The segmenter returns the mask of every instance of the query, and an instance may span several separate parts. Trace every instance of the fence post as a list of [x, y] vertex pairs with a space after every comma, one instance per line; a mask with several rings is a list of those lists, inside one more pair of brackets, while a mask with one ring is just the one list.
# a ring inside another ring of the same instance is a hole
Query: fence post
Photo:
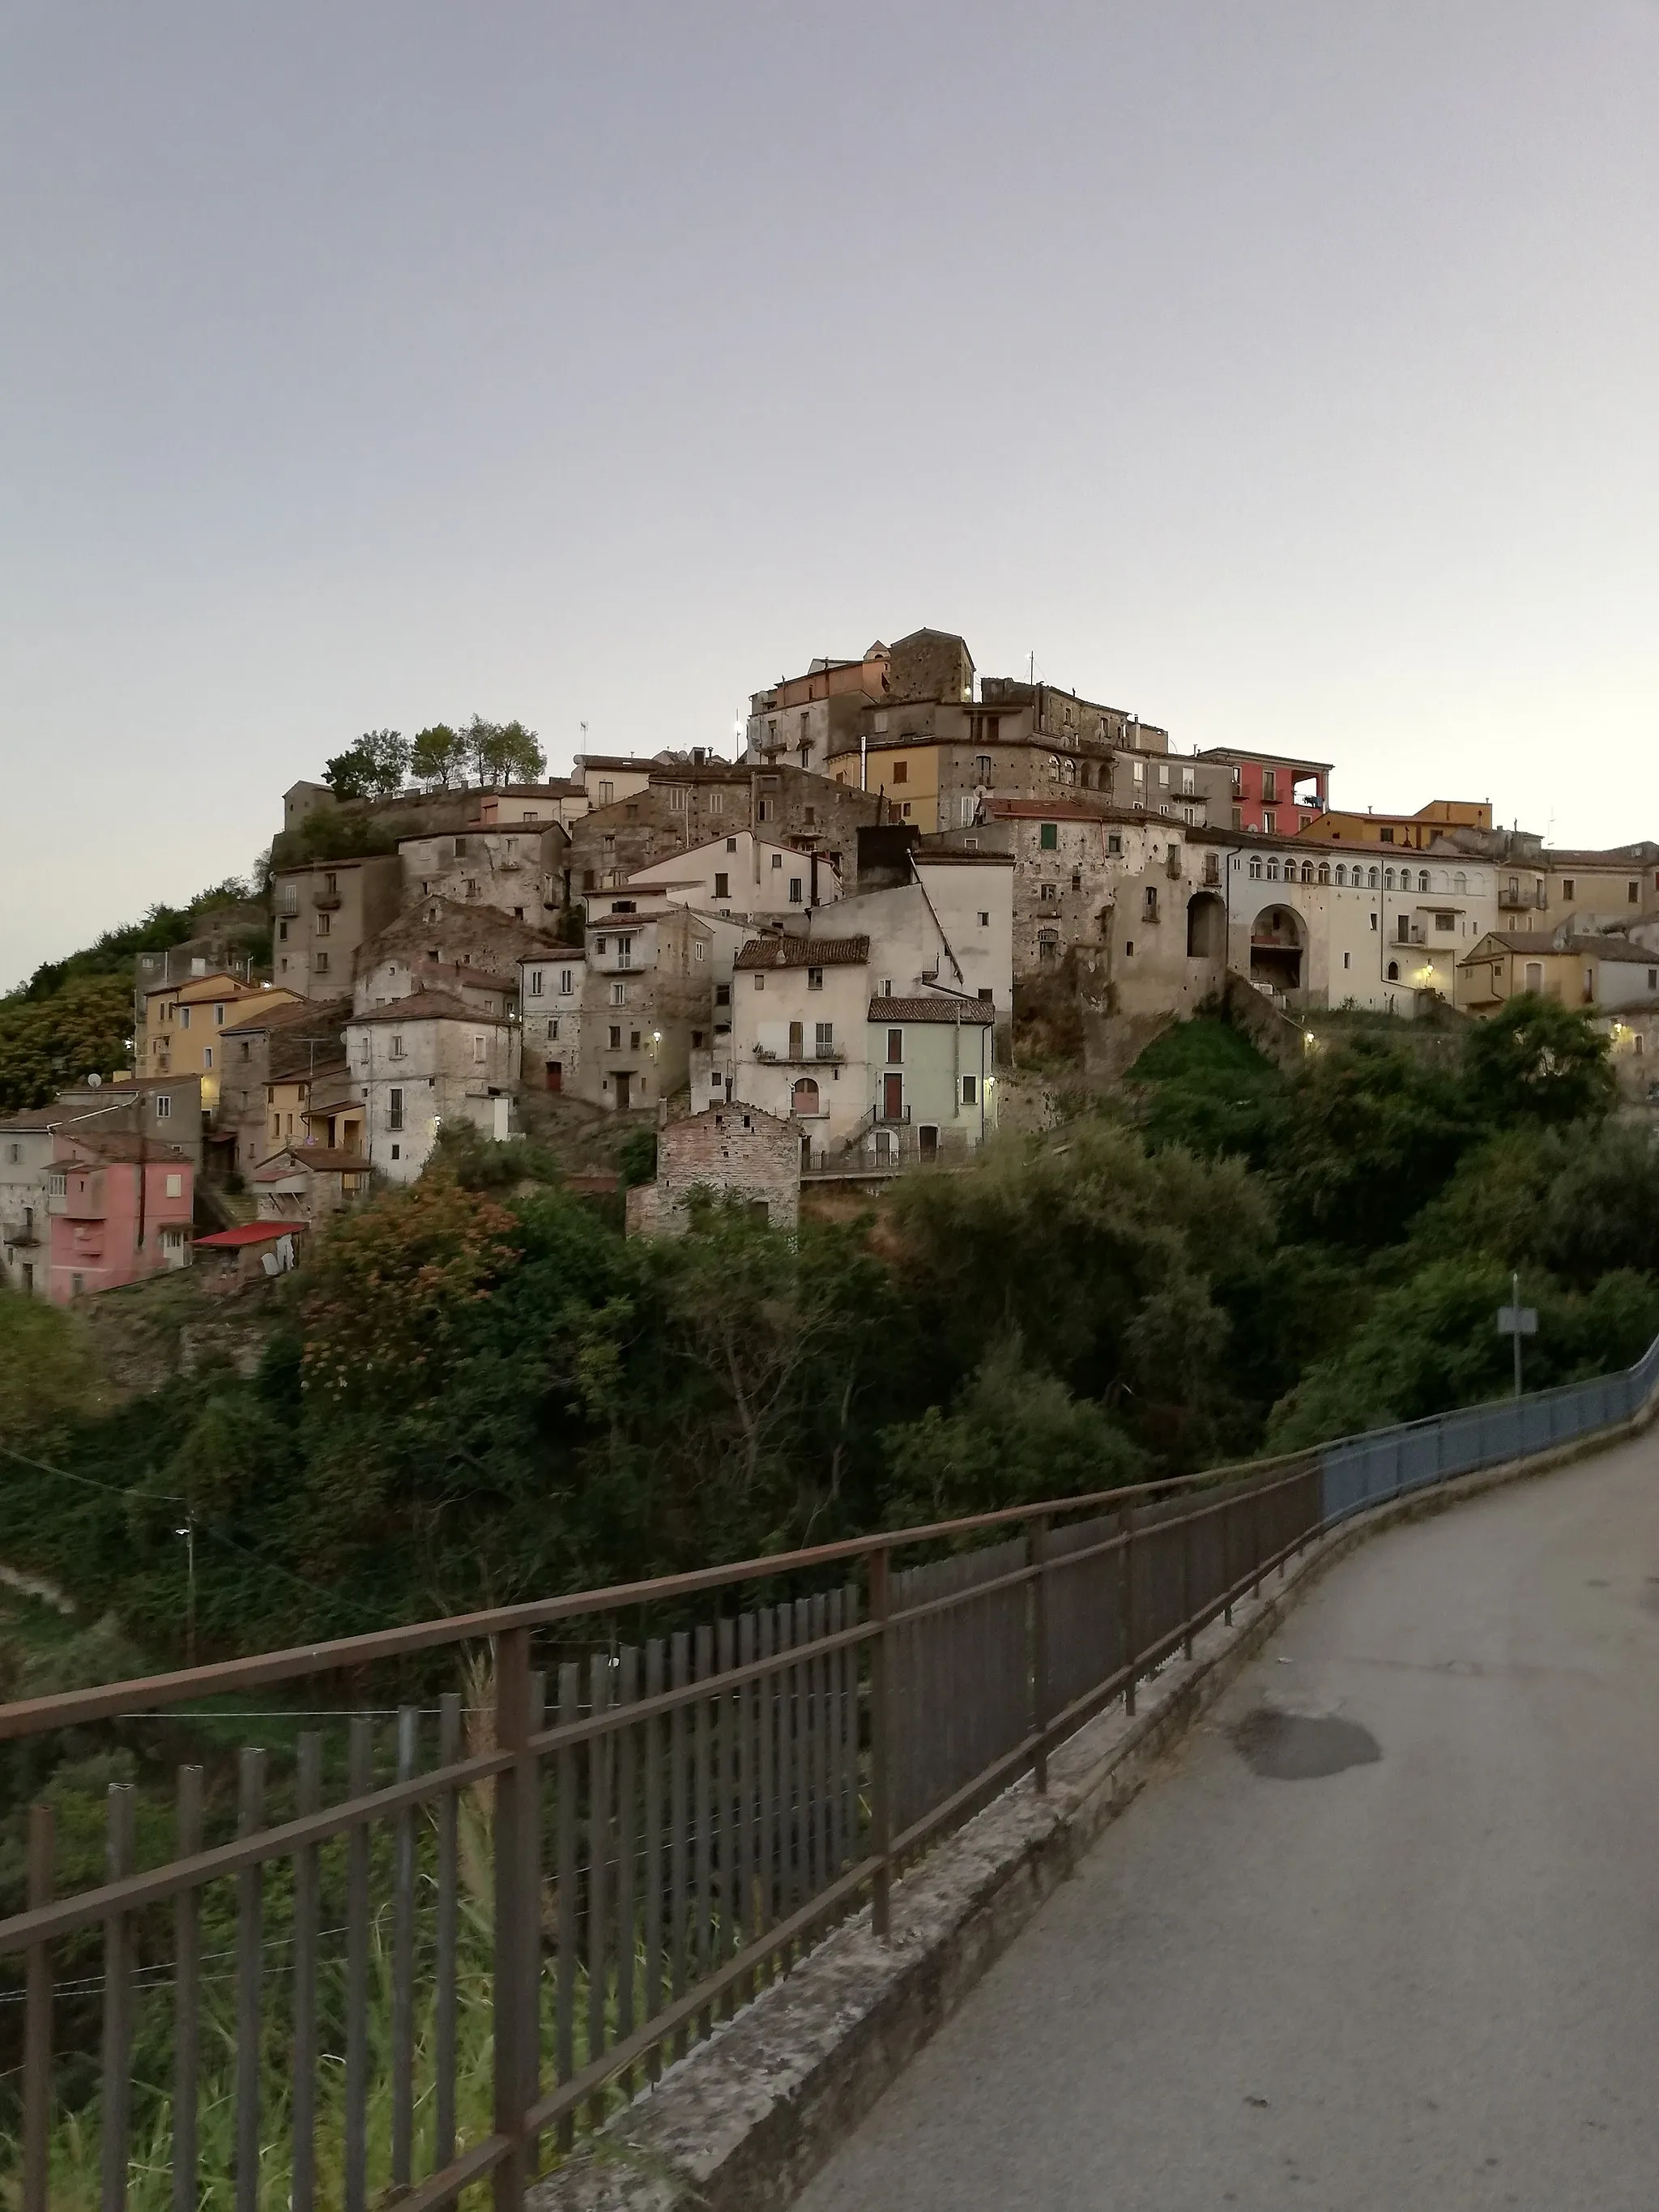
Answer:
[[1259, 1601], [1261, 1595], [1261, 1567], [1263, 1551], [1261, 1523], [1262, 1515], [1262, 1490], [1259, 1478], [1252, 1489], [1251, 1528], [1253, 1576], [1252, 1596]]
[[890, 1861], [891, 1821], [888, 1622], [890, 1610], [888, 1551], [880, 1547], [866, 1555], [870, 1617], [876, 1632], [871, 1644], [870, 1706], [871, 1775], [871, 1850], [877, 1863], [872, 1886], [872, 1929], [877, 1936], [886, 1941], [890, 1936]]
[[521, 1628], [505, 1631], [493, 1638], [496, 1748], [514, 1754], [514, 1765], [496, 1778], [494, 1814], [494, 2130], [511, 2146], [492, 2176], [493, 2212], [520, 2212], [527, 2182], [525, 2121], [533, 2099], [538, 2060], [535, 2008], [539, 1975], [539, 1915], [535, 1851], [538, 1844], [535, 1763], [525, 1751], [531, 1729], [530, 1632]]
[[1182, 1515], [1182, 1571], [1181, 1574], [1182, 1615], [1184, 1630], [1183, 1657], [1189, 1662], [1194, 1657], [1193, 1617], [1193, 1561], [1194, 1519], [1189, 1498], [1186, 1502], [1188, 1510]]
[[1136, 1661], [1139, 1655], [1134, 1601], [1133, 1549], [1133, 1506], [1126, 1506], [1121, 1510], [1120, 1524], [1123, 1537], [1121, 1553], [1121, 1601], [1126, 1671], [1124, 1705], [1126, 1717], [1133, 1717], [1136, 1711]]
[[[27, 1951], [23, 2105], [23, 2168], [21, 2203], [24, 2212], [48, 2212], [52, 1985], [50, 1948], [43, 1943], [32, 1945]], [[55, 1851], [54, 1812], [49, 1803], [35, 1802], [29, 1808], [27, 1905], [30, 1910], [41, 1910], [52, 1902]]]
[[1049, 1522], [1048, 1516], [1040, 1516], [1032, 1525], [1028, 1537], [1029, 1563], [1036, 1571], [1032, 1583], [1033, 1600], [1031, 1616], [1032, 1642], [1033, 1723], [1036, 1742], [1035, 1763], [1035, 1789], [1040, 1796], [1048, 1790], [1048, 1729], [1050, 1715], [1049, 1663], [1048, 1576], [1048, 1566]]

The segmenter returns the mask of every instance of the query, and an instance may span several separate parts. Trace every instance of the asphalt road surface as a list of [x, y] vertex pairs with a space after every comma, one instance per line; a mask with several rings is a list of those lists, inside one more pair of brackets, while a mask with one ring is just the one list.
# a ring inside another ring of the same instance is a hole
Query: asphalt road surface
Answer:
[[1653, 2212], [1659, 2204], [1659, 1437], [1378, 1539], [1333, 1573], [879, 2103], [800, 2200], [805, 2212], [960, 2212], [1023, 2206], [1054, 2212]]

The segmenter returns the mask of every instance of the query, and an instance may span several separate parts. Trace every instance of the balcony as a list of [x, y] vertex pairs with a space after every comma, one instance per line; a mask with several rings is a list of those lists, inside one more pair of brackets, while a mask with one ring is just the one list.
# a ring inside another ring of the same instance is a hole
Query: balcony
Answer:
[[312, 906], [318, 910], [328, 911], [338, 909], [341, 905], [341, 896], [336, 892], [319, 890], [312, 895]]
[[1547, 890], [1541, 884], [1534, 887], [1506, 883], [1499, 887], [1498, 903], [1500, 909], [1509, 911], [1542, 910], [1547, 906]]
[[40, 1241], [33, 1222], [22, 1218], [0, 1220], [0, 1242], [15, 1249], [25, 1249], [37, 1247]]
[[805, 1047], [775, 1049], [757, 1045], [752, 1049], [752, 1057], [757, 1063], [782, 1066], [812, 1066], [823, 1064], [843, 1063], [847, 1056], [844, 1048], [839, 1046]]

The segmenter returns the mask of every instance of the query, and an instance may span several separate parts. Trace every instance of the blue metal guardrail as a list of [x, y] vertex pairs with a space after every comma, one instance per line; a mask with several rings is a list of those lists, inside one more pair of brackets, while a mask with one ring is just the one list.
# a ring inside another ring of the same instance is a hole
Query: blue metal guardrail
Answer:
[[1637, 1416], [1659, 1387], [1659, 1338], [1628, 1370], [1345, 1438], [1322, 1448], [1322, 1517], [1327, 1526], [1392, 1497], [1516, 1458], [1534, 1454]]

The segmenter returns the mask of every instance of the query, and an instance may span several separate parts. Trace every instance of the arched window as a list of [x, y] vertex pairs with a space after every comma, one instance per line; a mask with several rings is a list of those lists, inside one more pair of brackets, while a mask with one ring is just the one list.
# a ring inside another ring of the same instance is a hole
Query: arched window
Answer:
[[1345, 864], [1338, 863], [1335, 869], [1335, 882], [1338, 887], [1345, 887], [1346, 881], [1346, 871]]
[[1387, 973], [1387, 980], [1392, 982], [1397, 982], [1399, 979], [1399, 966], [1397, 961], [1391, 961], [1388, 963]]
[[1269, 880], [1279, 881], [1280, 871], [1278, 857], [1273, 857], [1268, 860], [1267, 866], [1267, 874]]
[[1310, 861], [1303, 861], [1301, 868], [1301, 879], [1304, 884], [1312, 884], [1316, 878], [1316, 871], [1314, 864]]
[[1455, 881], [1455, 890], [1457, 895], [1466, 895], [1468, 889], [1468, 878], [1466, 872], [1456, 872]]
[[[1368, 888], [1375, 891], [1379, 886], [1379, 872], [1376, 866], [1369, 869], [1368, 878]], [[1358, 871], [1356, 871], [1356, 881], [1358, 881]]]
[[798, 1116], [817, 1116], [820, 1111], [820, 1095], [817, 1082], [812, 1078], [801, 1078], [795, 1081], [793, 1091], [792, 1110]]
[[1328, 886], [1331, 882], [1331, 870], [1328, 863], [1320, 863], [1318, 869], [1318, 881], [1321, 885]]
[[1418, 887], [1420, 893], [1427, 893], [1430, 889], [1430, 872], [1425, 870], [1419, 872]]
[[1263, 875], [1263, 863], [1260, 855], [1253, 855], [1250, 859], [1249, 866], [1249, 872], [1251, 878], [1260, 880]]
[[1385, 871], [1384, 878], [1384, 885], [1385, 889], [1391, 891], [1395, 889], [1395, 872], [1391, 867]]

